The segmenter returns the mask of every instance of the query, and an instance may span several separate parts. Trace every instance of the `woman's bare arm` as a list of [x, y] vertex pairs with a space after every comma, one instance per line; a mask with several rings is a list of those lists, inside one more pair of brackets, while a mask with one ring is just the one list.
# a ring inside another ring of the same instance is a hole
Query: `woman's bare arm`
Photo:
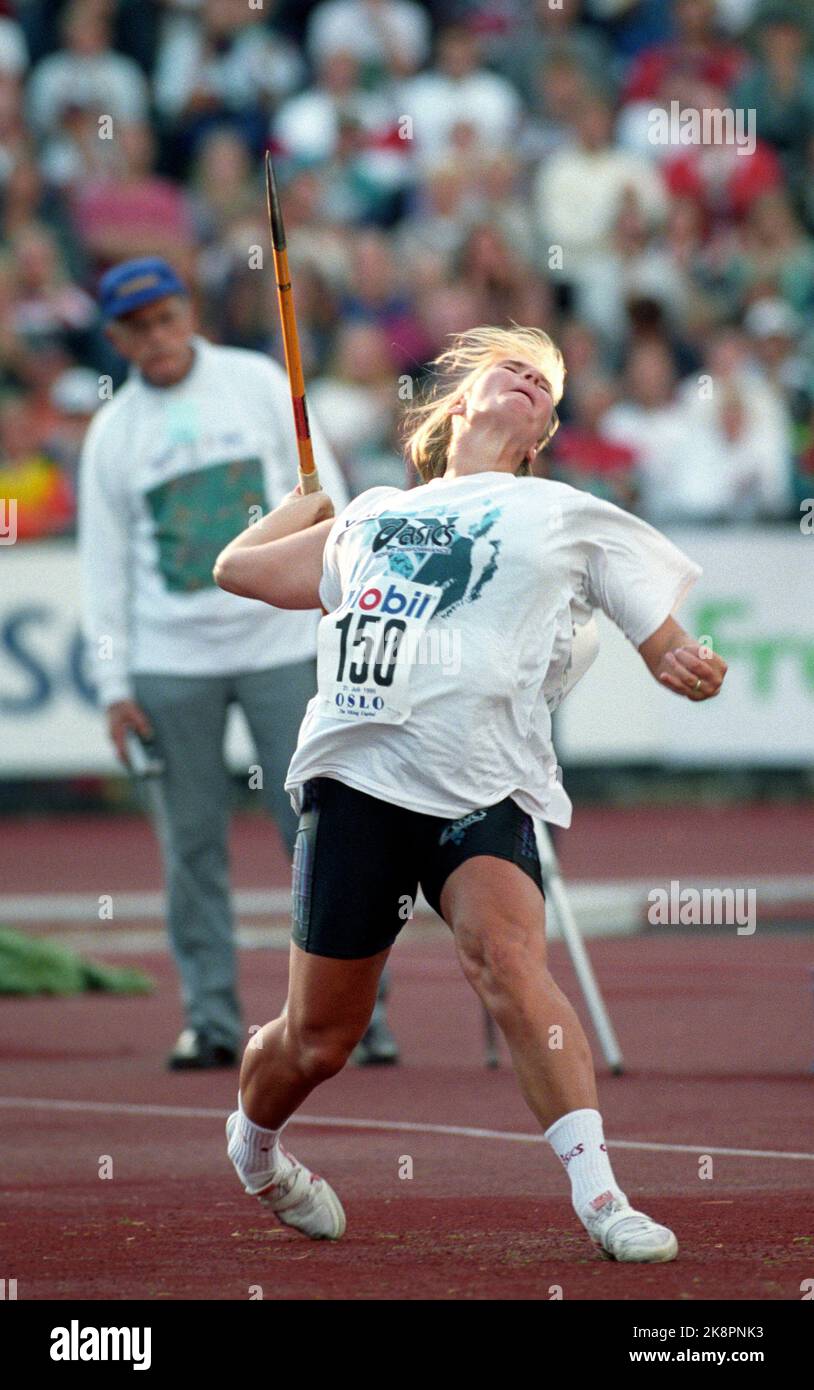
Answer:
[[728, 668], [723, 659], [708, 648], [704, 648], [704, 656], [700, 655], [702, 647], [670, 616], [638, 649], [650, 671], [659, 682], [676, 693], [695, 702], [703, 701], [718, 695]]
[[229, 543], [217, 558], [213, 573], [216, 583], [225, 590], [242, 596], [258, 599], [281, 608], [308, 609], [320, 607], [319, 592], [325, 543], [332, 524], [333, 506], [327, 494], [321, 492], [305, 495], [289, 494], [280, 505]]

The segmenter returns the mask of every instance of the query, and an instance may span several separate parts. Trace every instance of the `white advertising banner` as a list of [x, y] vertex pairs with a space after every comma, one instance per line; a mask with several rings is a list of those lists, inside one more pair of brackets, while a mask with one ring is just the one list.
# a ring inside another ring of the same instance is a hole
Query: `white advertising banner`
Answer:
[[738, 764], [801, 766], [814, 763], [814, 538], [790, 527], [682, 529], [670, 531], [670, 537], [705, 571], [677, 614], [682, 626], [697, 639], [711, 638], [714, 649], [722, 654], [729, 668], [723, 691], [716, 699], [695, 705], [658, 686], [637, 653], [613, 625], [599, 613], [600, 651], [593, 667], [568, 698], [556, 719], [555, 742], [562, 765], [614, 762], [664, 761], [696, 766]]
[[[596, 662], [556, 715], [556, 746], [562, 764], [663, 761], [692, 765], [761, 764], [802, 765], [814, 763], [814, 537], [790, 528], [676, 530], [671, 538], [704, 567], [704, 575], [679, 612], [682, 623], [695, 637], [709, 637], [730, 664], [725, 690], [718, 699], [697, 706], [657, 686], [632, 647], [600, 613], [601, 648]], [[0, 548], [0, 777], [15, 778], [111, 773], [118, 770], [85, 669], [80, 631], [78, 561], [72, 541], [20, 543]], [[235, 709], [226, 747], [232, 767], [246, 767], [251, 760], [251, 743]]]
[[[0, 779], [42, 778], [123, 772], [107, 737], [103, 716], [95, 702], [95, 694], [87, 673], [80, 624], [79, 563], [73, 541], [23, 542], [0, 548]], [[252, 746], [242, 715], [232, 706], [227, 734], [227, 758], [234, 769], [246, 768], [252, 760]]]

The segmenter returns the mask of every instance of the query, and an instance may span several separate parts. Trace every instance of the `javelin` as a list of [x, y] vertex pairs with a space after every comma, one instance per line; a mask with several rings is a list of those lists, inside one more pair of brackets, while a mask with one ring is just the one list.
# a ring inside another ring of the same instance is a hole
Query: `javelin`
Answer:
[[319, 491], [321, 486], [315, 463], [305, 398], [305, 389], [283, 220], [270, 152], [266, 151], [265, 159], [267, 202], [286, 365], [291, 395], [299, 462], [299, 479], [303, 494]]

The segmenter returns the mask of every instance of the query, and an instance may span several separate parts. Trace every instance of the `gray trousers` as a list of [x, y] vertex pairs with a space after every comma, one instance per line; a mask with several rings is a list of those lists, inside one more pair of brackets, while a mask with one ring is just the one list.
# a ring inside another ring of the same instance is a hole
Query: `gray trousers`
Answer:
[[263, 785], [257, 789], [266, 810], [275, 818], [290, 856], [298, 824], [283, 785], [306, 704], [316, 690], [315, 662], [308, 661], [266, 670], [224, 676], [181, 676], [141, 673], [132, 677], [134, 694], [153, 726], [157, 752], [166, 764], [158, 795], [153, 797], [153, 812], [164, 861], [170, 945], [180, 974], [181, 994], [187, 1026], [206, 1034], [217, 1044], [233, 1047], [241, 1044], [241, 1013], [237, 993], [237, 964], [229, 883], [228, 834], [233, 789], [222, 751], [228, 706], [235, 700], [241, 707], [253, 739]]

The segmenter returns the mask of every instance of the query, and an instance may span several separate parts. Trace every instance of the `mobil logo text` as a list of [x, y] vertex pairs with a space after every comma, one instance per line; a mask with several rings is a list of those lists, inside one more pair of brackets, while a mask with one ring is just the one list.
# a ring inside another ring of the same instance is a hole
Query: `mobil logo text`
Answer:
[[392, 582], [387, 584], [360, 586], [348, 596], [348, 606], [363, 613], [384, 615], [418, 619], [424, 616], [438, 596], [434, 590], [428, 592], [423, 586], [401, 585]]

